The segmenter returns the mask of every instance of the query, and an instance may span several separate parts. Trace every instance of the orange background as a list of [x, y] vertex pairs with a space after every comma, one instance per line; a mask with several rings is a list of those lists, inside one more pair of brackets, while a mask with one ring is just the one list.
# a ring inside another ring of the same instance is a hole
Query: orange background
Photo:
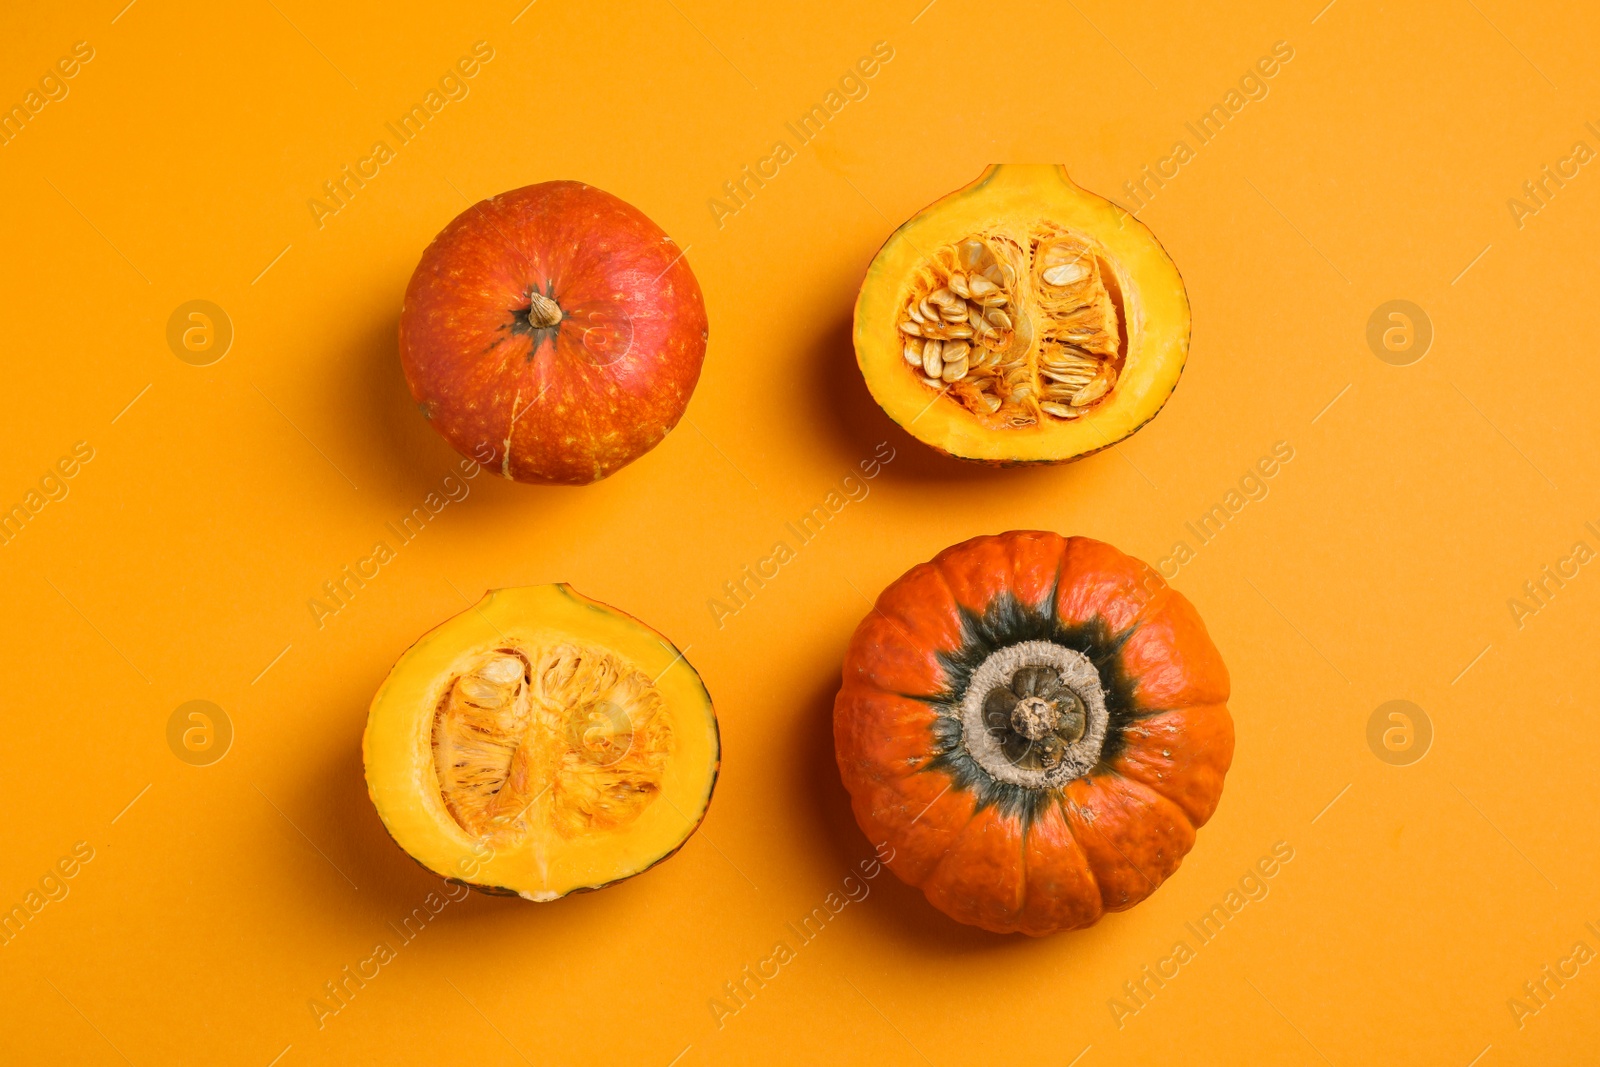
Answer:
[[[1506, 1003], [1600, 927], [1592, 672], [1600, 577], [1589, 564], [1519, 626], [1506, 602], [1600, 523], [1593, 283], [1600, 180], [1585, 167], [1520, 226], [1506, 202], [1584, 139], [1600, 86], [1594, 13], [1507, 3], [1233, 5], [1199, 14], [1114, 3], [719, 4], [706, 0], [411, 5], [114, 1], [0, 15], [0, 103], [16, 103], [81, 39], [95, 55], [0, 153], [7, 416], [0, 425], [0, 505], [18, 503], [79, 440], [94, 456], [0, 553], [7, 765], [0, 789], [0, 907], [19, 903], [80, 840], [94, 856], [0, 953], [0, 1058], [9, 1063], [966, 1063], [1546, 1064], [1590, 1059], [1600, 1035], [1600, 966], [1592, 962], [1520, 1021]], [[1182, 538], [1197, 552], [1173, 580], [1199, 607], [1233, 671], [1238, 750], [1220, 809], [1177, 875], [1147, 902], [1090, 930], [1032, 942], [954, 926], [886, 873], [721, 1026], [711, 1003], [869, 854], [833, 770], [828, 717], [844, 643], [878, 589], [950, 542], [1017, 526], [1094, 535], [1155, 563]], [[641, 617], [689, 650], [721, 712], [725, 769], [705, 826], [672, 861], [620, 887], [548, 905], [476, 896], [448, 907], [320, 1028], [308, 1003], [441, 885], [390, 844], [366, 798], [357, 749], [369, 698], [403, 648], [489, 587], [560, 581]], [[886, 423], [855, 372], [847, 328], [856, 283], [891, 226], [997, 161], [1064, 161], [1082, 185], [1114, 197], [1282, 39], [1295, 56], [1140, 212], [1182, 269], [1195, 314], [1190, 365], [1166, 412], [1119, 448], [1066, 467], [995, 472], [943, 460]], [[705, 374], [684, 422], [654, 453], [584, 490], [526, 488], [483, 476], [320, 629], [306, 602], [439, 484], [456, 459], [410, 405], [395, 355], [400, 293], [425, 242], [473, 199], [554, 177], [584, 179], [639, 206], [687, 248], [713, 323]], [[743, 609], [717, 626], [706, 603], [885, 440], [896, 459]], [[495, 57], [321, 229], [306, 204], [481, 39]], [[167, 348], [167, 317], [192, 298], [225, 308], [236, 334], [225, 359], [197, 368]], [[1422, 306], [1436, 334], [1421, 362], [1392, 367], [1367, 348], [1368, 315], [1396, 297]], [[234, 724], [232, 750], [210, 767], [180, 762], [165, 737], [175, 707], [213, 700]], [[1420, 705], [1435, 731], [1424, 759], [1395, 767], [1368, 748], [1367, 719], [1394, 698]], [[785, 130], [881, 40], [895, 54], [810, 145]], [[1294, 858], [1203, 948], [1185, 931], [1281, 840]], [[1282, 440], [1295, 457], [1203, 548], [1185, 531]], [[707, 202], [783, 139], [795, 155], [742, 209], [719, 220]], [[1108, 1005], [1182, 938], [1196, 956], [1131, 1016]]]

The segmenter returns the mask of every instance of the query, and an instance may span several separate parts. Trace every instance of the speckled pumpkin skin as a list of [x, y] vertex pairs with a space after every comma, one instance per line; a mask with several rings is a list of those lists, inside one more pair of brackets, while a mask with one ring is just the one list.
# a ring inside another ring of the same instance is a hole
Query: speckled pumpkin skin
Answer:
[[[408, 385], [422, 412], [457, 450], [508, 478], [530, 483], [582, 485], [604, 478], [654, 447], [679, 421], [699, 378], [708, 336], [702, 291], [677, 245], [644, 214], [618, 198], [580, 182], [554, 181], [515, 190], [476, 204], [450, 222], [425, 250], [408, 286], [400, 321], [400, 352]], [[532, 289], [558, 302], [567, 317], [554, 329], [531, 328], [526, 314]]]
[[[1173, 873], [1218, 804], [1234, 747], [1227, 671], [1193, 606], [1147, 565], [1093, 539], [1017, 530], [969, 540], [910, 570], [885, 590], [850, 642], [834, 714], [836, 757], [858, 821], [871, 842], [891, 845], [895, 873], [953, 919], [994, 931], [1039, 935], [1091, 925], [1106, 912], [1131, 908]], [[1056, 790], [1034, 791], [989, 780], [959, 748], [960, 724], [950, 713], [975, 665], [996, 649], [1023, 639], [1048, 639], [1090, 656], [1105, 690], [1111, 725], [1098, 767]]]

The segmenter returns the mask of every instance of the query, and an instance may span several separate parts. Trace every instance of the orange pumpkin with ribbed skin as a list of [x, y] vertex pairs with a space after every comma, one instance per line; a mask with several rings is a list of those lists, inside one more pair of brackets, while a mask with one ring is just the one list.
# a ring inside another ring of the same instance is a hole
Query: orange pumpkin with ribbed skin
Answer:
[[1091, 925], [1106, 912], [1132, 908], [1172, 875], [1217, 806], [1234, 747], [1227, 670], [1194, 607], [1147, 565], [1099, 541], [1047, 532], [1016, 531], [968, 540], [911, 569], [883, 592], [850, 641], [833, 718], [837, 760], [859, 824], [871, 840], [892, 848], [891, 870], [952, 918], [993, 931], [1041, 935]]

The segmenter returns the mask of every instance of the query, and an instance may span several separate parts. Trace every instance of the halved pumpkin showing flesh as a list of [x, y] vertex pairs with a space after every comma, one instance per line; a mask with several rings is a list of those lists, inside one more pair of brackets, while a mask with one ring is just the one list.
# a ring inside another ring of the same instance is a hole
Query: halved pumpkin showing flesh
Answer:
[[576, 891], [597, 889], [640, 873], [674, 853], [701, 824], [719, 771], [720, 747], [717, 721], [706, 688], [682, 654], [649, 626], [561, 584], [490, 591], [478, 604], [427, 633], [400, 658], [373, 700], [362, 745], [369, 794], [391, 836], [419, 863], [442, 876], [481, 890], [546, 902]]
[[1060, 165], [992, 165], [977, 181], [930, 206], [895, 231], [872, 261], [859, 293], [854, 320], [854, 346], [867, 386], [881, 408], [912, 435], [945, 454], [1002, 465], [1070, 460], [1109, 446], [1130, 435], [1156, 415], [1176, 385], [1186, 357], [1191, 315], [1182, 279], [1151, 231], [1123, 209], [1075, 185]]

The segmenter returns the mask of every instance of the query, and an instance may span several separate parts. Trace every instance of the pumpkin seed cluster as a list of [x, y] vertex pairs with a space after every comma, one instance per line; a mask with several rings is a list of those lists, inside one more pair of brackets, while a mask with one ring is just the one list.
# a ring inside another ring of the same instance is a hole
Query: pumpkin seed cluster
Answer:
[[927, 387], [938, 389], [993, 426], [1011, 428], [1078, 419], [1112, 393], [1126, 349], [1119, 281], [1103, 251], [1088, 238], [1045, 223], [1020, 240], [1005, 234], [976, 234], [938, 252], [917, 274], [899, 324], [905, 361]]
[[662, 698], [647, 676], [608, 650], [565, 643], [534, 649], [502, 648], [483, 656], [450, 683], [436, 710], [432, 734], [434, 765], [442, 800], [457, 824], [477, 838], [510, 842], [551, 830], [566, 838], [597, 829], [615, 829], [633, 822], [657, 796], [673, 740]]

